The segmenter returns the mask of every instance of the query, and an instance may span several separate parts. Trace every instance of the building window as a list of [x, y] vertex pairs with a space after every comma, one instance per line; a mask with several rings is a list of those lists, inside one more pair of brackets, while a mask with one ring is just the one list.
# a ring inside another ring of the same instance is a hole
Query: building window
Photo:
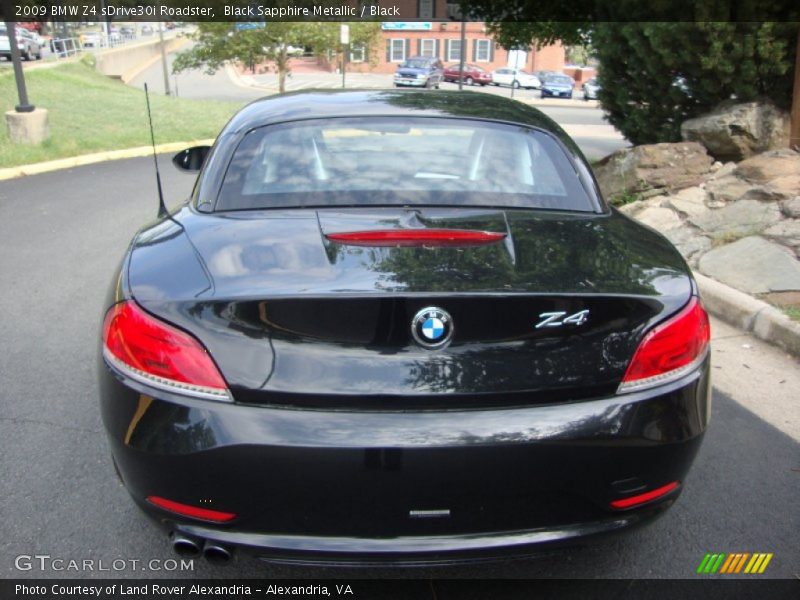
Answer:
[[406, 46], [404, 39], [390, 39], [390, 62], [403, 62], [406, 58], [405, 54]]
[[457, 61], [461, 60], [461, 40], [448, 40], [447, 47], [447, 60], [451, 62]]
[[420, 42], [420, 55], [427, 57], [436, 57], [436, 40], [432, 39], [421, 39]]
[[356, 63], [360, 63], [365, 62], [366, 56], [366, 49], [364, 44], [354, 44], [351, 46], [350, 57], [350, 62]]
[[476, 40], [475, 52], [475, 56], [474, 60], [477, 62], [491, 62], [491, 41], [484, 39], [482, 40]]

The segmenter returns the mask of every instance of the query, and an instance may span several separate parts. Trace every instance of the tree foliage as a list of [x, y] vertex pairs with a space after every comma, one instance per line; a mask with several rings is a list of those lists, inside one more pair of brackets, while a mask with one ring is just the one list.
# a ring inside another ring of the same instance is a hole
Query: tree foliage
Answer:
[[722, 102], [729, 100], [743, 102], [766, 98], [785, 109], [791, 102], [793, 69], [795, 58], [797, 25], [758, 22], [738, 23], [711, 22], [707, 23], [601, 23], [594, 27], [592, 39], [599, 65], [600, 99], [610, 122], [635, 144], [680, 141], [680, 126], [683, 121], [711, 111]]
[[[292, 48], [309, 49], [318, 56], [330, 54], [334, 57], [340, 57], [341, 51], [339, 40], [340, 22], [315, 22], [271, 21], [258, 28], [239, 30], [232, 23], [216, 22], [198, 22], [198, 30], [193, 36], [195, 43], [192, 48], [179, 54], [174, 62], [173, 69], [175, 73], [189, 69], [203, 69], [211, 75], [228, 61], [249, 64], [265, 60], [273, 62], [278, 75], [280, 92], [285, 91], [285, 80], [290, 71], [289, 61]], [[350, 23], [350, 43], [375, 47], [380, 25], [374, 22]]]

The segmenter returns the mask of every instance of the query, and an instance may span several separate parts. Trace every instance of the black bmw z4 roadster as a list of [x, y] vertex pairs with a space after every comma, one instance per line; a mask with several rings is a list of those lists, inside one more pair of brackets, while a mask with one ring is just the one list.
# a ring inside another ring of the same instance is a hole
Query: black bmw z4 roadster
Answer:
[[486, 94], [413, 91], [349, 91], [285, 94], [253, 102], [232, 118], [212, 146], [187, 149], [173, 160], [182, 169], [200, 172], [189, 200], [137, 232], [113, 279], [102, 327], [100, 382], [102, 414], [117, 471], [135, 502], [169, 532], [177, 552], [225, 562], [236, 547], [268, 560], [309, 564], [445, 564], [532, 554], [547, 546], [573, 544], [649, 522], [676, 502], [709, 421], [709, 324], [689, 267], [667, 239], [608, 207], [580, 150], [556, 123], [528, 105]]

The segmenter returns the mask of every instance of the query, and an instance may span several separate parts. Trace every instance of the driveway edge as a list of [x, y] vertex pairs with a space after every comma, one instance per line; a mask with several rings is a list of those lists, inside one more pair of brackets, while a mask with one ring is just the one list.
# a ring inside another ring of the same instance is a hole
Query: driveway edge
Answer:
[[[141, 146], [126, 149], [106, 151], [102, 152], [82, 155], [49, 161], [0, 169], [0, 181], [31, 175], [39, 174], [102, 162], [147, 156], [153, 153], [153, 146]], [[198, 145], [212, 145], [215, 140], [211, 139], [164, 143], [156, 146], [156, 153], [177, 152], [185, 148]]]
[[694, 275], [699, 287], [703, 302], [707, 310], [722, 320], [766, 342], [780, 347], [796, 357], [800, 357], [800, 325], [776, 308], [747, 294], [701, 274], [695, 271]]

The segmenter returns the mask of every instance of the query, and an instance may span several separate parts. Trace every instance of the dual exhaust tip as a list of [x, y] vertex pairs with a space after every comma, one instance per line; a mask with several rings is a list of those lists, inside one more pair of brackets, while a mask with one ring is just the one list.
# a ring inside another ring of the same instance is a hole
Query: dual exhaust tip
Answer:
[[202, 555], [209, 563], [221, 565], [226, 564], [232, 559], [232, 551], [228, 546], [209, 540], [205, 540], [184, 534], [176, 533], [172, 535], [172, 544], [174, 552], [181, 557], [190, 558], [197, 558]]

